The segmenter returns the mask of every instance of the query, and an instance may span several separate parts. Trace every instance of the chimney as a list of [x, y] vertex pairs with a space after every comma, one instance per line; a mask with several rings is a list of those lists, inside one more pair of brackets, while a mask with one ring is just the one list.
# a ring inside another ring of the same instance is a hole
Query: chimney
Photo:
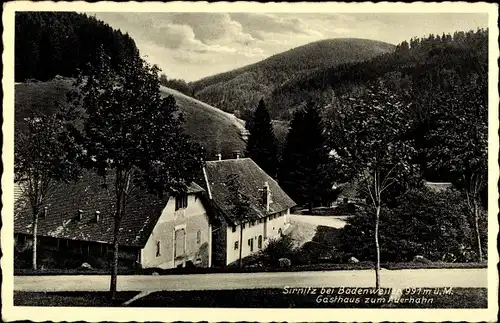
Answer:
[[270, 208], [270, 191], [268, 182], [266, 181], [262, 190], [263, 203], [266, 207], [266, 212], [269, 212]]
[[79, 209], [81, 210], [78, 210], [78, 220], [81, 221], [83, 217], [83, 210]]
[[234, 153], [234, 155], [235, 159], [239, 159], [240, 157], [240, 151], [239, 150], [235, 150]]
[[96, 222], [99, 222], [100, 220], [100, 211], [95, 211], [95, 218]]
[[220, 160], [218, 161], [222, 160], [222, 155], [223, 154], [220, 153], [216, 154], [217, 160]]

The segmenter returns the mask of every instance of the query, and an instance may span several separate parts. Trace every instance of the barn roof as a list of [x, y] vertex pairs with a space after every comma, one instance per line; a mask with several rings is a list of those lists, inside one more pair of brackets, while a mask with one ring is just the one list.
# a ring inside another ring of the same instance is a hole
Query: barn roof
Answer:
[[[209, 192], [212, 196], [213, 201], [228, 220], [234, 224], [239, 222], [232, 213], [231, 193], [226, 184], [229, 175], [238, 175], [240, 181], [241, 193], [245, 195], [249, 200], [251, 209], [248, 216], [248, 220], [255, 220], [265, 217], [266, 215], [284, 211], [296, 205], [296, 203], [285, 193], [274, 179], [267, 174], [250, 158], [240, 158], [236, 159], [229, 159], [217, 161], [206, 161], [207, 185]], [[264, 187], [265, 182], [268, 182], [271, 195], [271, 200], [268, 213], [265, 206], [263, 202], [261, 189]]]
[[443, 192], [449, 189], [453, 186], [452, 183], [446, 182], [432, 182], [426, 181], [424, 184], [427, 188], [434, 192], [439, 193]]
[[[40, 216], [38, 223], [38, 235], [63, 239], [90, 241], [106, 243], [112, 243], [114, 222], [113, 217], [115, 206], [114, 187], [112, 178], [108, 178], [108, 185], [104, 185], [103, 178], [89, 172], [76, 182], [68, 183], [57, 183], [51, 190], [47, 198], [47, 212], [45, 217]], [[168, 201], [169, 195], [159, 198], [145, 192], [132, 192], [134, 196], [133, 200], [127, 205], [125, 214], [121, 222], [120, 233], [120, 245], [143, 247], [150, 235]], [[32, 217], [26, 197], [22, 196], [16, 202], [14, 220], [14, 233], [32, 234]], [[194, 194], [205, 191], [200, 186], [193, 183], [188, 187], [188, 193]], [[95, 218], [96, 211], [100, 212], [100, 219], [97, 223]], [[78, 219], [79, 210], [83, 211], [81, 220]]]

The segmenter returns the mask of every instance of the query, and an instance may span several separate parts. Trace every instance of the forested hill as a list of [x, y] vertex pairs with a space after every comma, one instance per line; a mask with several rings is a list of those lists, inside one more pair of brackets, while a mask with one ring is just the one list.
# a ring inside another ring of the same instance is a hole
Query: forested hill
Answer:
[[15, 79], [17, 83], [29, 79], [48, 80], [57, 75], [71, 77], [76, 75], [77, 69], [81, 69], [84, 71], [88, 62], [92, 63], [95, 59], [96, 49], [102, 44], [106, 53], [112, 57], [112, 66], [117, 69], [123, 58], [132, 55], [138, 55], [138, 50], [134, 41], [128, 34], [124, 34], [118, 30], [114, 30], [108, 25], [92, 16], [71, 12], [17, 12], [15, 18], [16, 37], [15, 46]]
[[241, 112], [255, 108], [262, 97], [267, 98], [276, 87], [293, 79], [298, 75], [307, 71], [334, 66], [342, 63], [363, 61], [384, 53], [392, 52], [396, 46], [384, 42], [362, 39], [349, 38], [347, 39], [331, 39], [310, 43], [270, 57], [260, 62], [228, 72], [215, 75], [192, 83], [191, 86], [196, 98], [229, 112]]
[[457, 32], [453, 34], [433, 35], [423, 38], [413, 38], [409, 42], [405, 41], [398, 45], [394, 52], [379, 56], [364, 62], [343, 64], [335, 67], [318, 69], [303, 75], [274, 90], [267, 103], [272, 115], [281, 119], [288, 119], [292, 112], [309, 100], [318, 101], [332, 101], [332, 94], [339, 96], [354, 96], [362, 92], [366, 85], [377, 79], [383, 79], [388, 86], [395, 90], [408, 92], [415, 98], [425, 95], [446, 85], [453, 78], [465, 79], [477, 74], [481, 77], [487, 77], [488, 69], [488, 31], [480, 29], [476, 31]]

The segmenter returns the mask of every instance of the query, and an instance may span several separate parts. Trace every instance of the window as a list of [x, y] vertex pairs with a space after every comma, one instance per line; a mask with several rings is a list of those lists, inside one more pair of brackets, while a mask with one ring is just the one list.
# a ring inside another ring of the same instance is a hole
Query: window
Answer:
[[156, 244], [156, 257], [159, 257], [161, 254], [160, 245], [161, 247], [160, 241], [157, 241]]
[[278, 233], [281, 237], [282, 235], [282, 231], [281, 227], [278, 231]]
[[175, 210], [183, 209], [187, 207], [188, 201], [188, 196], [186, 195], [178, 195], [180, 196], [176, 196], [176, 201]]
[[234, 250], [238, 250], [239, 246], [239, 242], [237, 240], [234, 244]]
[[232, 226], [232, 232], [236, 232], [236, 226]]
[[243, 229], [245, 229], [246, 225], [246, 223], [243, 223], [242, 226]]
[[259, 223], [262, 223], [263, 221], [263, 219], [259, 219]]
[[258, 240], [258, 249], [261, 249], [262, 247], [262, 235], [259, 235]]
[[250, 246], [250, 250], [252, 253], [253, 249], [253, 240], [254, 242], [253, 238], [249, 238], [251, 239], [248, 239], [248, 245]]
[[201, 232], [199, 229], [197, 232], [197, 244], [200, 244], [201, 240]]

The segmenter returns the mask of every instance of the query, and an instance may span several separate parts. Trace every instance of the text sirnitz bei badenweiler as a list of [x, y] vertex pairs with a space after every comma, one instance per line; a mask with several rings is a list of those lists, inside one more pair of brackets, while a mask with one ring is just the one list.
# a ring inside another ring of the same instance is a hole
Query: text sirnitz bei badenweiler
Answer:
[[389, 303], [400, 304], [433, 304], [434, 297], [442, 295], [451, 295], [453, 292], [451, 287], [443, 288], [406, 288], [402, 289], [394, 288], [349, 287], [287, 287], [283, 289], [283, 295], [309, 295], [315, 298], [316, 303], [345, 304], [385, 304]]

